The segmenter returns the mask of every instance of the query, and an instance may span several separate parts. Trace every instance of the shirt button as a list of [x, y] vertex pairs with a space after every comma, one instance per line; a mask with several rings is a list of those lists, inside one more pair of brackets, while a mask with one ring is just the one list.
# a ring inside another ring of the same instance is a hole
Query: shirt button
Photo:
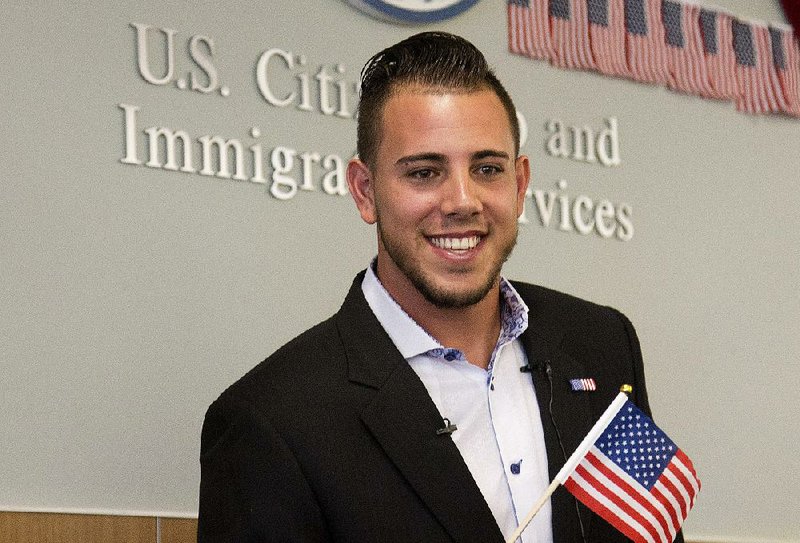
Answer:
[[518, 461], [520, 462], [513, 463], [510, 465], [510, 469], [511, 473], [517, 475], [520, 473], [521, 469], [521, 464], [522, 460]]

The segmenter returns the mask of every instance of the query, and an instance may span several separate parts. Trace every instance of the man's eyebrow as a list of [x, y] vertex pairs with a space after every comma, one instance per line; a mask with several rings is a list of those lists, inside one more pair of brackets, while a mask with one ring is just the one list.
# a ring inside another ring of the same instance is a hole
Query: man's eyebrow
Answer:
[[487, 149], [473, 153], [472, 158], [474, 160], [480, 160], [486, 158], [501, 158], [506, 160], [510, 159], [510, 155], [506, 152], [497, 150]]
[[423, 161], [438, 162], [442, 163], [447, 162], [447, 158], [443, 154], [431, 152], [424, 152], [426, 153], [421, 153], [402, 157], [396, 161], [396, 165], [401, 165], [410, 163]]
[[[402, 157], [396, 161], [396, 165], [403, 165], [415, 162], [426, 161], [444, 163], [448, 162], [447, 157], [443, 154], [431, 152], [425, 152], [423, 153], [415, 154]], [[498, 150], [488, 149], [474, 152], [471, 156], [471, 160], [481, 160], [487, 158], [499, 158], [507, 160], [510, 159], [510, 155], [506, 152]]]

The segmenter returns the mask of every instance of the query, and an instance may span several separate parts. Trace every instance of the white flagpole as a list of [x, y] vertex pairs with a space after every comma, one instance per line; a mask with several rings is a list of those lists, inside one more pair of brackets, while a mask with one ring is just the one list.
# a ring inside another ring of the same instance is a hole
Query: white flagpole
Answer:
[[627, 393], [633, 389], [628, 385], [623, 385], [622, 390], [588, 433], [555, 477], [545, 492], [534, 505], [506, 543], [514, 543], [560, 484], [563, 484], [586, 455], [600, 435], [604, 432], [611, 421], [617, 414], [628, 398]]

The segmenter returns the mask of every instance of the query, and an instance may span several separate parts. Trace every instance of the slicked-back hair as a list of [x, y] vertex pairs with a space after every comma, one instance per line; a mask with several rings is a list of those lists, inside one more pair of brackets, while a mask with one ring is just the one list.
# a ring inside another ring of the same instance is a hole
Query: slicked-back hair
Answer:
[[472, 43], [456, 35], [436, 31], [416, 34], [374, 55], [365, 65], [362, 71], [357, 130], [357, 151], [360, 159], [374, 170], [377, 152], [382, 137], [381, 130], [382, 113], [386, 103], [393, 93], [404, 88], [421, 88], [423, 92], [442, 93], [448, 92], [467, 93], [490, 90], [498, 96], [507, 114], [514, 140], [515, 154], [519, 154], [519, 125], [512, 100], [489, 66], [484, 56]]

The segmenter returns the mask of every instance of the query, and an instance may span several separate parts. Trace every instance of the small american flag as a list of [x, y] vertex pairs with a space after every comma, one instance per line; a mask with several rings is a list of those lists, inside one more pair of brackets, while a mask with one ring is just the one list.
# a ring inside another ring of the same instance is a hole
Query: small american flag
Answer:
[[774, 70], [771, 55], [771, 45], [767, 28], [762, 26], [734, 20], [732, 24], [733, 42], [736, 59], [736, 70], [738, 86], [738, 94], [735, 100], [737, 109], [751, 113], [763, 113], [780, 110], [772, 82], [770, 70]]
[[666, 83], [668, 78], [664, 30], [661, 18], [661, 0], [625, 0], [625, 18], [627, 37], [627, 51], [628, 67], [636, 80], [652, 83]]
[[[566, 478], [564, 486], [583, 503], [636, 543], [671, 543], [694, 503], [701, 485], [691, 461], [654, 422], [622, 394], [608, 410], [617, 409], [609, 423], [605, 414], [598, 424], [606, 424], [572, 472]], [[597, 425], [589, 436], [594, 436]]]
[[548, 0], [508, 0], [509, 48], [511, 52], [524, 55], [536, 59], [548, 60], [553, 56], [550, 34], [550, 25], [548, 11]]
[[559, 67], [577, 69], [595, 69], [595, 64], [591, 49], [588, 24], [588, 12], [586, 0], [549, 0], [549, 11], [551, 27], [551, 40], [553, 47], [552, 63]]
[[786, 111], [788, 107], [784, 99], [782, 90], [774, 62], [774, 51], [770, 32], [768, 27], [762, 24], [753, 23], [751, 26], [754, 36], [758, 58], [758, 69], [769, 105], [772, 112]]
[[524, 22], [524, 16], [528, 9], [528, 0], [508, 0], [507, 5], [508, 29], [508, 45], [511, 52], [518, 54], [526, 54], [526, 42], [525, 35], [528, 29]]
[[770, 32], [772, 45], [773, 59], [785, 107], [784, 113], [800, 117], [800, 85], [797, 80], [800, 76], [800, 47], [791, 29], [780, 29], [771, 27]]
[[580, 379], [571, 379], [570, 383], [572, 391], [595, 391], [597, 387], [594, 378], [582, 378]]
[[607, 75], [622, 77], [629, 77], [630, 73], [627, 66], [625, 38], [624, 0], [588, 0], [588, 17], [591, 48], [597, 70]]
[[701, 8], [699, 18], [703, 39], [705, 63], [709, 76], [713, 97], [720, 99], [734, 99], [738, 93], [738, 86], [736, 76], [736, 59], [733, 49], [732, 26], [732, 19], [727, 14]]
[[692, 94], [711, 97], [713, 93], [705, 63], [705, 56], [703, 48], [703, 39], [699, 22], [700, 8], [691, 4], [686, 4], [670, 0], [663, 0], [662, 7], [662, 14], [665, 31], [665, 36], [669, 77], [667, 84], [671, 89]]

